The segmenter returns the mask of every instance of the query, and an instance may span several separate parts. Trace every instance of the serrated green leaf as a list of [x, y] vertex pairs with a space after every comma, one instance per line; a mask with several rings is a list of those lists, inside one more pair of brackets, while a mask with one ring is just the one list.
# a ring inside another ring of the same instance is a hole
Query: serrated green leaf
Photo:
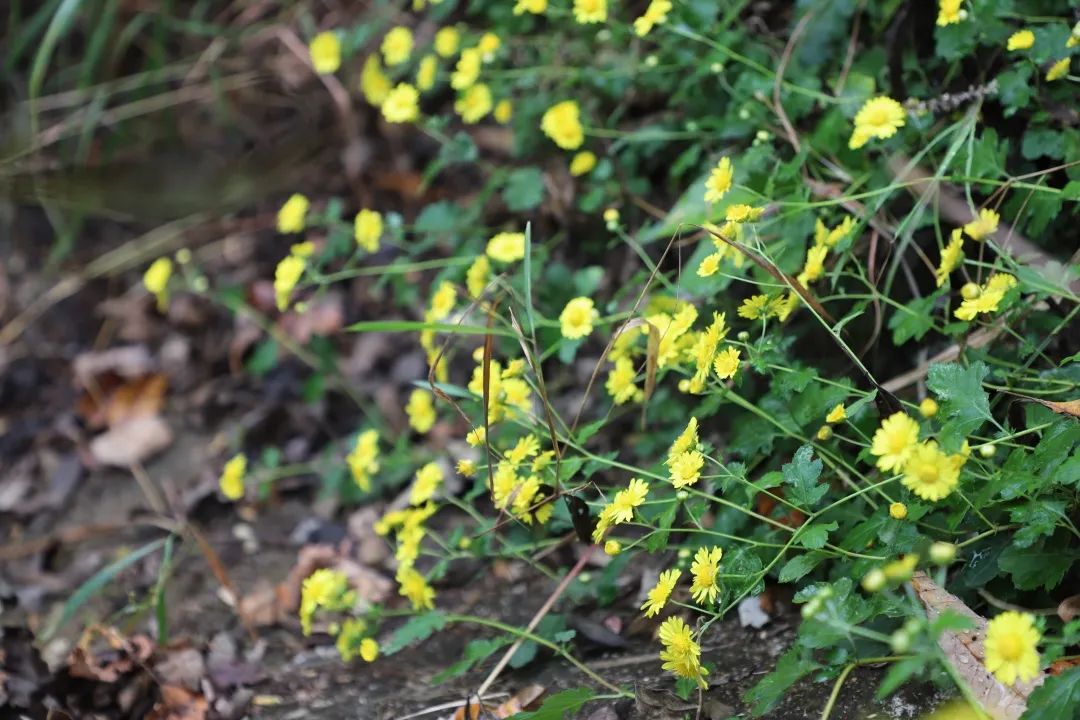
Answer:
[[446, 616], [442, 611], [434, 610], [411, 618], [406, 624], [396, 630], [387, 642], [379, 648], [382, 655], [391, 655], [403, 649], [410, 644], [425, 640], [446, 626]]
[[781, 466], [785, 482], [789, 487], [788, 493], [791, 501], [805, 509], [812, 508], [827, 492], [828, 486], [817, 482], [822, 470], [822, 461], [813, 459], [813, 451], [811, 445], [804, 445], [796, 451], [792, 462]]
[[1056, 676], [1049, 676], [1043, 684], [1032, 692], [1027, 701], [1027, 709], [1022, 718], [1029, 718], [1033, 720], [1074, 720], [1080, 713], [1080, 668], [1075, 668]]
[[[981, 385], [989, 372], [987, 366], [980, 361], [965, 367], [957, 363], [939, 364], [930, 365], [927, 380], [927, 387], [941, 399], [941, 409], [939, 415], [951, 422], [953, 431], [960, 437], [969, 435], [979, 428], [985, 421], [991, 418], [988, 396]], [[943, 438], [942, 442], [948, 452], [958, 449], [949, 447], [950, 443]]]
[[803, 546], [812, 549], [819, 549], [825, 546], [828, 540], [828, 536], [830, 532], [835, 531], [838, 527], [838, 523], [834, 522], [826, 523], [818, 523], [801, 527], [798, 536], [798, 543]]
[[779, 582], [784, 583], [790, 583], [799, 580], [810, 572], [826, 557], [823, 553], [810, 552], [798, 555], [788, 560], [780, 570], [779, 575]]
[[539, 206], [544, 196], [544, 185], [543, 176], [540, 170], [534, 167], [517, 168], [510, 173], [502, 192], [503, 199], [509, 209], [514, 212], [529, 210]]
[[506, 635], [498, 637], [472, 640], [466, 646], [463, 658], [448, 667], [431, 678], [432, 684], [439, 684], [462, 675], [469, 671], [473, 665], [484, 661], [499, 649], [513, 642], [513, 637]]
[[801, 647], [792, 647], [779, 658], [775, 668], [752, 688], [744, 694], [743, 698], [751, 707], [752, 713], [756, 716], [764, 715], [776, 706], [790, 687], [807, 675], [822, 667], [808, 657], [804, 657]]
[[529, 712], [522, 712], [511, 716], [510, 720], [563, 720], [569, 713], [577, 711], [583, 705], [594, 697], [594, 693], [589, 689], [581, 688], [577, 689], [565, 690], [549, 697], [544, 702], [537, 710]]
[[[1001, 569], [1012, 576], [1015, 586], [1021, 590], [1032, 590], [1042, 587], [1050, 591], [1060, 583], [1068, 569], [1078, 556], [1077, 551], [1069, 551], [1057, 546], [1052, 539], [1043, 541], [1028, 547], [1010, 546], [1002, 552], [998, 559], [998, 564]], [[1044, 547], [1048, 541], [1052, 547]]]

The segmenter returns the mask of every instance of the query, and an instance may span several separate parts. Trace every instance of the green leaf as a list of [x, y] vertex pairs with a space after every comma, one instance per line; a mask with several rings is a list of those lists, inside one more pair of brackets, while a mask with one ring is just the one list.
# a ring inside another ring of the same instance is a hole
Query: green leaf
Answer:
[[826, 557], [824, 554], [816, 552], [810, 552], [795, 556], [789, 560], [785, 564], [779, 571], [779, 582], [784, 583], [789, 583], [797, 581], [813, 570]]
[[1050, 591], [1059, 584], [1072, 563], [1078, 556], [1075, 551], [1068, 551], [1050, 540], [1051, 547], [1045, 547], [1047, 541], [1043, 540], [1035, 545], [1027, 547], [1010, 546], [1002, 552], [998, 559], [999, 568], [1011, 575], [1017, 588], [1021, 590], [1032, 590], [1042, 587]]
[[774, 670], [766, 676], [745, 694], [743, 699], [750, 704], [754, 716], [761, 716], [768, 712], [781, 700], [788, 689], [805, 676], [821, 667], [811, 659], [803, 656], [801, 647], [792, 647], [780, 657]]
[[1034, 720], [1074, 720], [1080, 713], [1080, 668], [1074, 668], [1057, 676], [1051, 676], [1029, 696], [1026, 711], [1022, 717]]
[[410, 644], [425, 640], [446, 625], [446, 616], [442, 611], [434, 610], [411, 618], [406, 624], [396, 630], [387, 642], [379, 649], [383, 655], [391, 655], [403, 649]]
[[657, 522], [657, 532], [650, 537], [645, 546], [649, 552], [655, 552], [665, 547], [667, 543], [667, 539], [678, 510], [678, 503], [673, 499], [660, 516]]
[[594, 697], [594, 693], [590, 690], [582, 688], [563, 691], [551, 696], [545, 700], [541, 707], [534, 711], [518, 713], [512, 716], [510, 720], [561, 720], [566, 717], [568, 713], [577, 711], [583, 705]]
[[432, 684], [439, 684], [464, 674], [470, 670], [474, 664], [482, 662], [499, 649], [513, 642], [513, 637], [506, 635], [498, 637], [472, 640], [467, 645], [464, 652], [464, 657], [431, 678]]
[[819, 549], [825, 546], [828, 540], [828, 536], [830, 532], [834, 531], [839, 527], [837, 522], [831, 522], [827, 524], [819, 523], [803, 526], [798, 533], [798, 541], [802, 546], [813, 549]]
[[902, 345], [911, 339], [919, 340], [933, 327], [934, 321], [931, 311], [937, 294], [922, 298], [917, 298], [901, 309], [899, 308], [889, 317], [888, 326], [893, 332], [893, 343], [897, 346]]
[[534, 167], [517, 168], [510, 173], [501, 195], [510, 211], [523, 211], [532, 209], [540, 205], [544, 196], [544, 185], [543, 176], [540, 170]]
[[782, 472], [786, 483], [790, 486], [789, 495], [791, 501], [807, 510], [820, 501], [828, 489], [828, 485], [816, 483], [822, 471], [822, 462], [812, 458], [813, 451], [811, 445], [803, 445], [796, 452], [792, 462], [782, 466]]
[[926, 664], [924, 657], [916, 656], [895, 663], [891, 666], [877, 689], [875, 696], [878, 700], [885, 698], [906, 682], [914, 675], [922, 671]]
[[942, 400], [940, 416], [950, 421], [951, 429], [955, 439], [959, 438], [955, 447], [951, 447], [943, 429], [942, 442], [948, 452], [955, 451], [964, 437], [974, 432], [987, 420], [991, 418], [987, 393], [982, 389], [982, 384], [989, 372], [987, 366], [980, 361], [965, 367], [955, 363], [930, 365], [926, 385]]
[[1020, 548], [1024, 548], [1033, 544], [1042, 536], [1048, 536], [1052, 535], [1059, 520], [1065, 516], [1065, 501], [1040, 499], [1029, 502], [1024, 505], [1010, 510], [1010, 520], [1020, 526], [1013, 538], [1013, 546]]

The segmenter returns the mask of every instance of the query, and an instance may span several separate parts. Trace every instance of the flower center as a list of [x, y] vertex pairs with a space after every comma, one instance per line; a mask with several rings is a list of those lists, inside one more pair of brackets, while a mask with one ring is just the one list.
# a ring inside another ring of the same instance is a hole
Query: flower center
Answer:
[[1022, 653], [1022, 645], [1018, 637], [1014, 635], [1007, 635], [999, 639], [998, 644], [998, 651], [1003, 658], [1008, 661], [1017, 661]]
[[939, 475], [937, 467], [931, 464], [923, 464], [918, 469], [917, 474], [921, 481], [926, 484], [935, 484], [939, 479]]

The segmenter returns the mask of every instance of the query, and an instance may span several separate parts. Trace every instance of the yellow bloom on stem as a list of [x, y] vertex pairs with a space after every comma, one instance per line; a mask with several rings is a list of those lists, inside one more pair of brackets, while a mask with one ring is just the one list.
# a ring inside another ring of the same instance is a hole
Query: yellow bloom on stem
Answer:
[[366, 662], [373, 662], [377, 659], [380, 649], [377, 641], [372, 638], [366, 638], [361, 642], [360, 649], [360, 657]]
[[419, 94], [415, 87], [406, 83], [400, 83], [388, 93], [381, 107], [384, 118], [390, 123], [402, 123], [415, 121], [419, 116]]
[[569, 150], [574, 150], [581, 146], [584, 141], [584, 132], [580, 117], [580, 109], [578, 103], [572, 100], [566, 100], [551, 106], [543, 115], [541, 121], [541, 130], [561, 148]]
[[939, 409], [938, 403], [932, 397], [928, 397], [921, 400], [919, 407], [920, 413], [923, 417], [930, 418], [934, 417], [937, 413]]
[[638, 36], [643, 37], [649, 33], [656, 26], [666, 22], [668, 13], [672, 10], [672, 2], [669, 0], [651, 0], [651, 1], [644, 14], [636, 19], [633, 24], [634, 30]]
[[574, 15], [577, 22], [581, 24], [592, 24], [606, 21], [607, 17], [607, 0], [574, 0]]
[[513, 10], [513, 15], [520, 15], [525, 13], [536, 14], [541, 14], [547, 11], [548, 0], [517, 0]]
[[828, 423], [835, 424], [844, 421], [847, 417], [845, 408], [842, 403], [839, 403], [830, 410], [826, 417], [826, 422]]
[[455, 103], [454, 108], [466, 124], [474, 124], [491, 112], [493, 105], [492, 95], [489, 87], [484, 84], [478, 83], [471, 86], [461, 94]]
[[462, 51], [451, 77], [451, 87], [456, 90], [464, 90], [473, 85], [478, 80], [482, 63], [482, 56], [477, 48], [469, 48]]
[[435, 55], [427, 54], [421, 60], [418, 66], [416, 77], [416, 86], [419, 91], [425, 92], [434, 87], [437, 78], [438, 68], [438, 61]]
[[226, 463], [219, 479], [219, 486], [224, 496], [228, 499], [234, 501], [241, 499], [244, 495], [245, 490], [244, 481], [247, 466], [246, 457], [242, 454], [237, 454]]
[[616, 540], [612, 539], [606, 541], [603, 547], [605, 554], [612, 556], [617, 555], [621, 551], [622, 547], [621, 543]]
[[350, 590], [347, 576], [342, 572], [326, 568], [319, 568], [302, 581], [299, 614], [304, 635], [309, 635], [312, 628], [312, 621], [315, 611], [321, 607], [331, 610], [346, 610], [355, 602], [355, 593]]
[[487, 32], [482, 35], [477, 44], [479, 50], [484, 61], [490, 61], [501, 46], [501, 39], [495, 33]]
[[695, 450], [678, 454], [671, 460], [669, 468], [670, 478], [674, 487], [678, 489], [695, 484], [700, 477], [701, 471], [704, 465], [704, 455], [700, 452]]
[[698, 421], [696, 417], [691, 417], [682, 433], [678, 436], [669, 449], [668, 456], [666, 463], [670, 465], [675, 458], [691, 450], [697, 450], [699, 446], [698, 435]]
[[435, 52], [440, 56], [444, 58], [449, 58], [457, 52], [460, 42], [460, 33], [456, 28], [448, 26], [439, 29], [435, 34], [434, 43]]
[[1045, 77], [1046, 81], [1051, 82], [1055, 81], [1067, 76], [1070, 68], [1071, 57], [1065, 57], [1055, 62], [1047, 72]]
[[899, 502], [895, 502], [889, 505], [889, 514], [893, 519], [902, 520], [906, 518], [908, 513], [907, 506], [903, 503]]
[[366, 209], [361, 209], [354, 218], [354, 237], [358, 246], [370, 253], [376, 252], [379, 247], [379, 241], [383, 232], [383, 222], [381, 214], [377, 211]]
[[439, 285], [432, 297], [431, 306], [427, 316], [428, 322], [437, 322], [442, 320], [449, 316], [453, 309], [456, 298], [456, 290], [452, 282], [448, 281], [442, 281]]
[[341, 43], [337, 35], [332, 32], [321, 32], [310, 41], [309, 48], [309, 54], [311, 62], [316, 72], [320, 74], [332, 74], [339, 69], [341, 62]]
[[478, 470], [477, 464], [474, 460], [467, 458], [463, 458], [458, 461], [456, 467], [458, 473], [464, 477], [471, 478], [477, 474]]
[[1007, 45], [1007, 51], [1028, 50], [1034, 45], [1035, 38], [1034, 33], [1030, 30], [1024, 29], [1014, 33], [1008, 38]]
[[305, 226], [306, 215], [310, 206], [308, 199], [303, 194], [292, 194], [279, 209], [277, 216], [277, 232], [284, 234], [301, 232]]
[[305, 259], [295, 255], [289, 255], [280, 261], [276, 268], [275, 273], [274, 286], [276, 303], [278, 310], [284, 312], [288, 307], [292, 292], [299, 281], [305, 268]]
[[949, 276], [959, 265], [962, 261], [964, 257], [962, 246], [963, 246], [963, 236], [961, 228], [957, 228], [952, 231], [949, 243], [945, 247], [942, 251], [939, 265], [935, 272], [936, 287], [940, 287], [945, 283]]
[[878, 468], [885, 471], [900, 470], [905, 464], [918, 442], [919, 426], [917, 422], [905, 413], [897, 412], [884, 420], [873, 436], [871, 447], [871, 453], [879, 458], [876, 463]]
[[489, 282], [491, 269], [490, 262], [486, 255], [480, 255], [475, 259], [466, 272], [466, 287], [471, 297], [475, 298], [480, 297]]
[[999, 214], [993, 210], [988, 208], [983, 208], [979, 212], [976, 218], [964, 226], [964, 231], [972, 240], [979, 241], [983, 240], [988, 235], [994, 233], [998, 229], [1000, 218]]
[[612, 511], [612, 519], [614, 524], [627, 523], [632, 521], [635, 508], [643, 504], [647, 496], [649, 489], [648, 483], [639, 478], [632, 478], [626, 488], [616, 493], [611, 503]]
[[703, 258], [697, 269], [697, 275], [701, 277], [710, 277], [718, 272], [723, 255], [720, 251], [709, 255]]
[[725, 220], [729, 222], [748, 222], [755, 221], [760, 218], [764, 211], [764, 208], [756, 208], [747, 204], [738, 203], [733, 204], [726, 208], [725, 213]]
[[717, 576], [722, 555], [722, 548], [715, 546], [710, 549], [701, 546], [696, 553], [691, 568], [693, 579], [691, 594], [697, 603], [714, 602], [719, 592]]
[[486, 439], [486, 431], [484, 427], [478, 427], [471, 430], [466, 436], [466, 443], [474, 448], [484, 444]]
[[1037, 647], [1041, 636], [1034, 624], [1034, 618], [1031, 614], [1013, 611], [1006, 611], [996, 616], [988, 622], [985, 643], [985, 664], [987, 669], [993, 673], [997, 680], [1006, 685], [1013, 685], [1018, 680], [1025, 682], [1031, 681], [1038, 676], [1040, 661]]
[[486, 255], [497, 262], [510, 263], [523, 259], [525, 254], [525, 233], [503, 232], [492, 237], [486, 247]]
[[435, 592], [428, 584], [424, 576], [413, 568], [409, 567], [398, 571], [396, 578], [399, 584], [399, 594], [407, 598], [410, 602], [414, 610], [434, 609]]
[[376, 107], [381, 107], [392, 89], [392, 82], [385, 74], [377, 55], [373, 54], [366, 59], [361, 73], [360, 84], [361, 91], [368, 103]]
[[164, 311], [168, 304], [168, 283], [173, 271], [173, 262], [167, 257], [162, 257], [155, 260], [145, 272], [143, 278], [143, 283], [146, 289], [156, 297], [159, 311]]
[[820, 278], [824, 273], [824, 261], [828, 251], [828, 246], [824, 245], [816, 245], [808, 249], [806, 259], [803, 270], [799, 278], [804, 285]]
[[848, 235], [854, 227], [854, 221], [850, 216], [846, 216], [841, 223], [831, 230], [819, 219], [815, 222], [815, 245], [823, 245], [829, 248], [833, 247]]
[[713, 366], [715, 372], [722, 381], [734, 377], [739, 367], [741, 351], [735, 348], [730, 347], [723, 350], [716, 355]]
[[419, 469], [416, 474], [414, 483], [410, 492], [410, 504], [416, 506], [421, 505], [433, 497], [443, 480], [443, 473], [439, 465], [431, 461]]
[[343, 621], [335, 643], [342, 660], [348, 662], [360, 654], [361, 648], [368, 625], [361, 618], [348, 618]]
[[629, 357], [621, 356], [615, 360], [614, 367], [608, 374], [605, 384], [606, 389], [613, 399], [616, 405], [621, 405], [631, 401], [640, 402], [643, 398], [645, 392], [635, 384], [637, 373], [633, 362]]
[[423, 434], [428, 432], [434, 424], [437, 416], [434, 405], [432, 393], [421, 388], [416, 388], [411, 393], [405, 409], [411, 427], [419, 433]]
[[854, 130], [849, 142], [849, 149], [858, 149], [867, 143], [871, 138], [886, 139], [893, 136], [906, 122], [906, 114], [899, 102], [887, 96], [879, 96], [868, 100], [857, 113], [854, 120]]
[[504, 99], [497, 102], [493, 111], [494, 120], [501, 124], [506, 124], [513, 118], [513, 106], [510, 100]]
[[578, 297], [569, 301], [564, 308], [559, 317], [561, 333], [566, 339], [579, 339], [587, 336], [593, 331], [593, 324], [599, 317], [599, 313], [595, 308], [592, 299], [585, 297]]
[[732, 187], [734, 170], [730, 159], [725, 156], [720, 159], [707, 180], [705, 186], [706, 190], [704, 198], [707, 203], [719, 202]]
[[597, 161], [595, 154], [590, 151], [583, 151], [574, 155], [571, 161], [569, 169], [571, 176], [578, 177], [584, 175], [590, 172], [595, 168]]
[[359, 434], [352, 450], [346, 458], [346, 462], [354, 481], [360, 489], [366, 492], [370, 490], [370, 479], [379, 470], [378, 453], [378, 434], [376, 430], [370, 429]]
[[679, 677], [694, 680], [701, 689], [709, 687], [703, 677], [704, 673], [700, 663], [700, 646], [693, 638], [691, 630], [681, 617], [673, 616], [664, 621], [660, 628], [659, 637], [664, 648], [660, 654], [660, 659], [664, 661], [662, 669], [669, 671]]
[[952, 24], [959, 23], [964, 17], [961, 8], [963, 0], [940, 0], [939, 5], [939, 13], [936, 22], [937, 25], [943, 27]]
[[959, 482], [959, 467], [950, 456], [940, 450], [935, 441], [929, 440], [914, 447], [904, 463], [902, 484], [923, 500], [938, 501], [949, 495]]
[[1016, 285], [1015, 277], [1002, 273], [991, 276], [982, 287], [975, 286], [974, 292], [966, 293], [960, 306], [953, 312], [956, 318], [966, 321], [971, 321], [978, 315], [997, 311], [1002, 300], [1008, 290]]
[[739, 316], [750, 320], [767, 319], [772, 313], [769, 296], [762, 294], [756, 294], [743, 301], [737, 311]]
[[647, 600], [641, 607], [646, 617], [656, 616], [662, 610], [669, 598], [681, 574], [681, 570], [671, 569], [661, 573], [656, 584], [648, 593]]
[[385, 36], [381, 45], [381, 51], [385, 62], [389, 67], [401, 64], [408, 60], [413, 48], [413, 35], [410, 29], [401, 25], [390, 30]]

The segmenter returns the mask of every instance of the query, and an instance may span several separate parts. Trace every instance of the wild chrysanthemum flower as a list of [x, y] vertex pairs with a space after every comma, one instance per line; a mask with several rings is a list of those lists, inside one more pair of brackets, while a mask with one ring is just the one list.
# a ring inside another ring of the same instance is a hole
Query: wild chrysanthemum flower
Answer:
[[1037, 677], [1040, 663], [1037, 647], [1041, 636], [1034, 624], [1034, 618], [1031, 614], [1012, 611], [1006, 611], [996, 616], [988, 622], [985, 643], [985, 666], [999, 681], [1006, 685], [1013, 685], [1017, 680], [1028, 682]]
[[156, 297], [158, 310], [163, 312], [168, 306], [168, 283], [173, 271], [173, 262], [167, 257], [162, 257], [155, 260], [145, 272], [143, 278], [143, 283], [146, 289]]
[[900, 470], [911, 454], [918, 441], [919, 427], [917, 422], [905, 413], [897, 412], [884, 420], [873, 436], [871, 447], [871, 453], [878, 457], [876, 464], [881, 470], [888, 471]]
[[979, 212], [976, 218], [964, 226], [964, 231], [972, 240], [981, 241], [987, 236], [995, 232], [999, 225], [1000, 217], [998, 213], [991, 209], [987, 208], [983, 208]]
[[670, 465], [676, 457], [692, 450], [697, 450], [699, 446], [698, 433], [698, 421], [696, 417], [691, 417], [686, 427], [669, 448], [668, 457], [666, 462]]
[[305, 259], [295, 255], [289, 255], [280, 261], [275, 270], [274, 286], [276, 303], [278, 309], [283, 312], [288, 308], [290, 298], [293, 291], [302, 275], [305, 268]]
[[695, 484], [700, 477], [701, 471], [704, 465], [704, 455], [697, 451], [688, 451], [677, 455], [671, 460], [669, 468], [670, 478], [674, 487], [680, 489]]
[[1055, 81], [1067, 76], [1070, 68], [1071, 57], [1065, 57], [1055, 62], [1047, 72], [1045, 77], [1046, 81], [1051, 82]]
[[917, 496], [925, 500], [938, 501], [950, 494], [959, 482], [959, 469], [949, 456], [940, 450], [935, 441], [929, 440], [915, 446], [904, 463], [902, 483]]
[[833, 424], [843, 422], [847, 417], [845, 408], [842, 403], [837, 403], [829, 412], [826, 417], [826, 422]]
[[373, 475], [379, 470], [378, 453], [378, 434], [376, 430], [370, 429], [359, 434], [353, 449], [346, 458], [346, 462], [354, 481], [360, 489], [366, 492], [370, 491], [370, 482]]
[[581, 24], [590, 24], [594, 23], [605, 22], [607, 18], [607, 0], [574, 0], [574, 15], [577, 22]]
[[656, 584], [648, 593], [647, 600], [641, 607], [646, 617], [656, 616], [662, 610], [669, 598], [681, 574], [681, 570], [671, 569], [661, 573]]
[[481, 54], [484, 61], [490, 61], [501, 46], [503, 41], [494, 33], [490, 32], [486, 32], [480, 38], [477, 44], [477, 47]]
[[963, 0], [940, 0], [939, 5], [939, 12], [936, 23], [939, 26], [945, 26], [951, 24], [959, 23], [963, 18], [963, 12], [961, 8]]
[[457, 472], [464, 477], [471, 478], [477, 474], [478, 470], [477, 463], [473, 460], [468, 458], [464, 458], [457, 461], [456, 468]]
[[751, 320], [765, 319], [769, 317], [771, 313], [770, 304], [770, 297], [763, 294], [756, 294], [743, 301], [737, 311], [739, 316]]
[[498, 262], [509, 263], [523, 259], [525, 254], [525, 233], [509, 232], [502, 232], [492, 237], [487, 244], [486, 251], [487, 256]]
[[385, 74], [377, 55], [373, 54], [366, 59], [361, 73], [360, 84], [361, 91], [368, 103], [376, 107], [381, 107], [392, 89], [392, 82]]
[[715, 546], [710, 549], [705, 547], [700, 547], [695, 554], [691, 567], [693, 578], [691, 593], [697, 603], [714, 602], [719, 592], [719, 586], [717, 580], [717, 575], [722, 555], [722, 548]]
[[935, 272], [935, 278], [936, 284], [939, 288], [946, 282], [949, 276], [963, 260], [963, 235], [960, 228], [957, 228], [952, 231], [949, 243], [943, 248], [939, 265]]
[[443, 473], [439, 465], [431, 461], [419, 469], [416, 474], [414, 483], [410, 492], [410, 504], [415, 506], [423, 504], [433, 497], [443, 480]]
[[893, 519], [902, 520], [906, 518], [908, 513], [907, 507], [904, 503], [898, 502], [890, 503], [889, 510], [889, 514]]
[[416, 388], [411, 393], [405, 409], [411, 428], [422, 434], [427, 433], [436, 422], [436, 414], [432, 393], [421, 388]]
[[1034, 45], [1035, 38], [1034, 33], [1030, 30], [1024, 29], [1014, 33], [1008, 38], [1007, 45], [1007, 51], [1028, 50]]
[[381, 214], [377, 211], [366, 209], [361, 209], [354, 218], [354, 238], [358, 246], [370, 253], [376, 252], [379, 247], [379, 243], [383, 230], [383, 222]]
[[486, 84], [476, 83], [471, 86], [461, 94], [455, 103], [454, 108], [466, 124], [474, 124], [491, 112], [493, 105], [493, 101], [490, 89]]
[[566, 100], [558, 103], [550, 107], [543, 115], [541, 121], [541, 130], [561, 148], [569, 150], [576, 150], [584, 141], [584, 132], [580, 117], [580, 109], [577, 102], [572, 100]]
[[423, 575], [413, 568], [409, 567], [399, 570], [396, 577], [399, 584], [399, 594], [407, 598], [410, 602], [414, 610], [434, 609], [435, 592], [428, 584]]
[[710, 203], [719, 202], [732, 187], [734, 169], [729, 157], [721, 157], [706, 182], [705, 202]]
[[382, 105], [382, 114], [387, 121], [393, 123], [402, 123], [415, 121], [419, 116], [419, 94], [415, 87], [406, 83], [399, 83], [388, 94]]
[[614, 368], [609, 372], [605, 384], [606, 389], [613, 399], [616, 405], [621, 405], [631, 401], [639, 402], [643, 399], [644, 393], [635, 383], [637, 373], [632, 360], [628, 357], [623, 356], [616, 359], [614, 363]]
[[496, 103], [493, 113], [494, 119], [501, 124], [506, 124], [513, 118], [513, 106], [510, 100], [506, 99], [502, 99]]
[[335, 644], [341, 658], [345, 662], [349, 662], [361, 653], [361, 647], [365, 639], [364, 636], [367, 631], [367, 623], [361, 618], [346, 618], [342, 623]]
[[462, 51], [451, 77], [451, 87], [456, 90], [464, 90], [471, 86], [478, 80], [482, 64], [482, 56], [477, 48], [468, 48]]
[[723, 350], [716, 355], [713, 365], [714, 371], [721, 380], [733, 378], [739, 368], [741, 351], [735, 348], [730, 347]]
[[919, 405], [920, 414], [927, 418], [932, 418], [938, 413], [939, 409], [938, 403], [933, 398], [927, 397], [922, 400]]
[[818, 280], [824, 273], [824, 261], [828, 251], [828, 246], [824, 245], [816, 245], [808, 249], [804, 267], [798, 278], [801, 283], [805, 285], [811, 282]]
[[681, 617], [674, 616], [661, 623], [659, 637], [664, 648], [660, 654], [660, 659], [664, 661], [662, 668], [680, 677], [695, 681], [700, 688], [704, 689], [708, 686], [703, 677], [704, 674], [700, 664], [700, 647], [693, 638], [691, 630]]
[[880, 96], [868, 100], [857, 113], [854, 120], [854, 130], [849, 142], [849, 149], [858, 149], [867, 143], [871, 138], [885, 139], [893, 136], [906, 122], [906, 115], [902, 106], [895, 100], [887, 96]]
[[485, 443], [486, 435], [485, 427], [478, 427], [471, 430], [466, 436], [466, 443], [473, 447], [477, 447]]
[[703, 258], [697, 269], [697, 275], [701, 277], [710, 277], [718, 272], [723, 255], [723, 253], [717, 252], [709, 255]]
[[539, 442], [535, 435], [529, 434], [519, 439], [513, 448], [506, 453], [506, 458], [511, 464], [516, 465], [523, 463], [525, 460], [535, 455], [539, 452]]
[[310, 204], [307, 198], [301, 194], [292, 194], [279, 209], [277, 216], [277, 232], [284, 234], [301, 232], [304, 228], [306, 217]]
[[460, 41], [460, 33], [456, 28], [448, 26], [440, 28], [436, 33], [434, 40], [434, 48], [436, 53], [443, 58], [448, 58], [452, 56], [457, 52]]
[[421, 60], [418, 66], [416, 77], [416, 86], [419, 91], [425, 92], [434, 87], [437, 78], [438, 68], [438, 61], [436, 56], [432, 54], [427, 54]]
[[884, 575], [886, 579], [894, 583], [899, 583], [904, 582], [910, 579], [918, 564], [919, 556], [913, 553], [909, 553], [900, 557], [900, 558], [885, 565], [882, 569]]
[[513, 15], [520, 15], [525, 13], [536, 14], [542, 14], [547, 10], [548, 0], [517, 0], [513, 10]]
[[466, 286], [470, 296], [475, 298], [480, 296], [486, 287], [489, 280], [491, 271], [490, 262], [486, 255], [480, 255], [475, 259], [466, 272]]
[[656, 26], [666, 22], [668, 13], [672, 10], [672, 2], [669, 0], [652, 0], [646, 10], [644, 14], [636, 19], [633, 24], [634, 30], [637, 35], [643, 37], [649, 33]]
[[830, 231], [820, 218], [815, 222], [815, 234], [814, 245], [823, 245], [829, 248], [833, 247], [848, 235], [854, 226], [854, 221], [850, 216], [846, 216], [841, 223]]
[[226, 463], [219, 479], [219, 486], [224, 496], [228, 499], [234, 501], [241, 499], [244, 495], [245, 490], [244, 481], [247, 466], [246, 457], [242, 454], [237, 454]]
[[322, 32], [315, 36], [309, 44], [309, 54], [312, 65], [318, 74], [332, 74], [339, 69], [341, 61], [341, 44], [337, 35], [332, 32]]
[[302, 582], [299, 614], [304, 634], [309, 635], [312, 628], [312, 621], [315, 611], [321, 607], [331, 610], [347, 610], [355, 601], [355, 592], [349, 590], [348, 577], [342, 572], [326, 568], [316, 570]]
[[1003, 273], [994, 273], [982, 287], [975, 286], [975, 292], [965, 296], [960, 306], [954, 312], [954, 316], [961, 320], [970, 321], [980, 314], [996, 312], [1007, 291], [1016, 285], [1016, 281], [1013, 276]]
[[576, 177], [584, 175], [590, 172], [595, 168], [597, 161], [595, 154], [590, 151], [583, 151], [574, 155], [571, 161], [569, 169], [571, 175]]
[[747, 204], [737, 203], [727, 207], [725, 211], [725, 220], [729, 222], [741, 223], [742, 222], [750, 222], [758, 220], [764, 212], [764, 208], [756, 208]]
[[408, 60], [413, 48], [413, 33], [408, 27], [399, 26], [390, 30], [383, 39], [381, 46], [381, 51], [385, 62], [389, 67], [401, 64]]
[[456, 291], [452, 282], [448, 281], [442, 281], [439, 285], [432, 297], [431, 306], [427, 315], [430, 321], [435, 322], [443, 320], [452, 313], [456, 298]]
[[559, 317], [561, 333], [566, 339], [579, 339], [587, 336], [593, 331], [593, 323], [599, 318], [599, 314], [594, 305], [592, 299], [585, 297], [578, 297], [569, 301], [564, 308]]
[[632, 521], [635, 508], [639, 507], [646, 499], [649, 489], [649, 484], [639, 478], [632, 478], [626, 488], [616, 493], [611, 503], [613, 524], [627, 523]]

